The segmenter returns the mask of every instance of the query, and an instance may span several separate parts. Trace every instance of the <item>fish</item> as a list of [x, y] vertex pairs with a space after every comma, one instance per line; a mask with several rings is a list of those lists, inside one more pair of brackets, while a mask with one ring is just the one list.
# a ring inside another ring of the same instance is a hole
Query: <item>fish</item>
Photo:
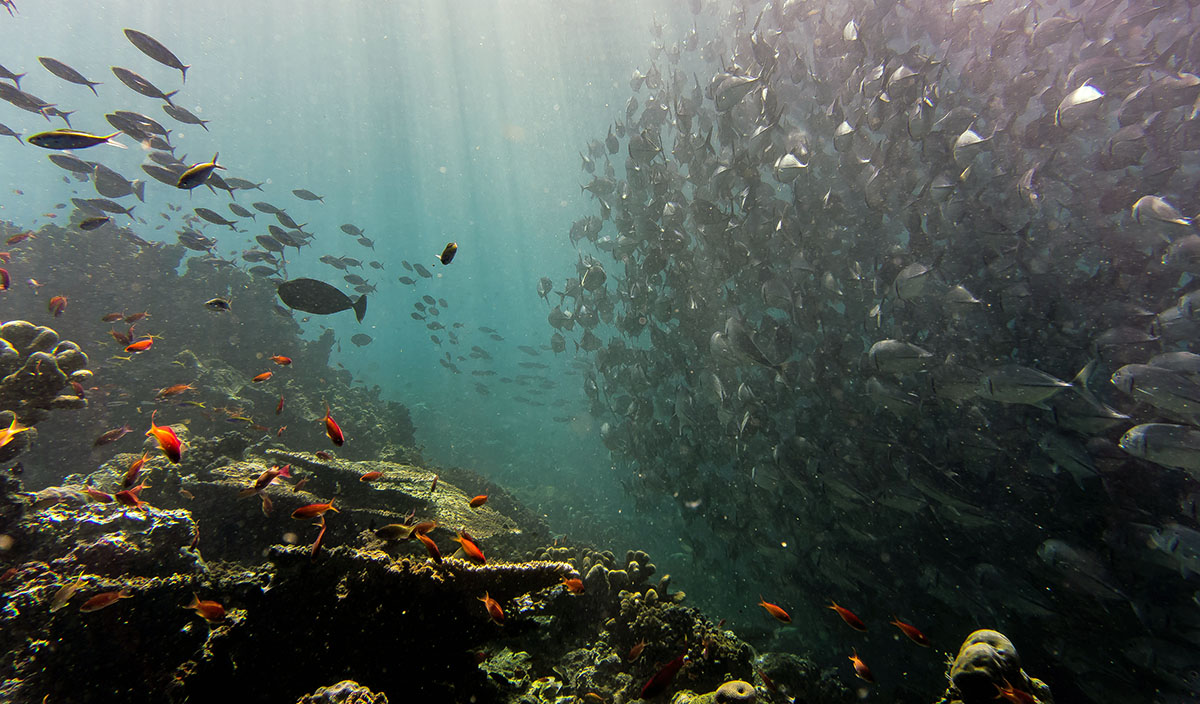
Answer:
[[483, 597], [478, 598], [485, 606], [486, 611], [490, 619], [495, 623], [502, 626], [505, 620], [505, 615], [503, 610], [499, 603], [486, 592]]
[[388, 541], [403, 540], [408, 540], [413, 534], [414, 526], [402, 524], [388, 524], [375, 530], [374, 534], [381, 539]]
[[359, 332], [351, 337], [351, 342], [358, 347], [362, 347], [369, 344], [374, 340], [370, 336]]
[[9, 273], [5, 268], [0, 268], [0, 291], [7, 291], [11, 286], [11, 278]]
[[137, 30], [126, 28], [124, 34], [132, 44], [150, 58], [166, 66], [180, 71], [182, 82], [186, 82], [186, 73], [190, 65], [183, 64], [169, 49], [152, 37]]
[[77, 71], [64, 63], [55, 59], [48, 57], [39, 57], [38, 60], [47, 70], [66, 81], [80, 85], [87, 86], [94, 94], [99, 96], [94, 87], [102, 83], [90, 81]]
[[155, 424], [155, 416], [157, 411], [153, 411], [150, 428], [144, 435], [155, 438], [165, 456], [174, 464], [180, 464], [185, 446], [170, 426], [159, 426]]
[[219, 156], [219, 152], [208, 162], [200, 162], [192, 165], [179, 174], [175, 184], [176, 188], [184, 190], [190, 190], [205, 184], [217, 169], [224, 169], [225, 167], [218, 164], [217, 160]]
[[316, 194], [306, 189], [295, 189], [291, 192], [298, 198], [309, 201], [315, 201], [324, 202], [324, 197], [316, 195]]
[[119, 440], [132, 431], [132, 429], [127, 423], [123, 426], [106, 431], [96, 438], [92, 446], [99, 447], [110, 444]]
[[217, 297], [205, 301], [203, 305], [210, 310], [218, 312], [227, 312], [231, 310], [231, 304], [229, 300], [224, 298]]
[[631, 647], [627, 655], [626, 659], [629, 663], [635, 661], [639, 658], [647, 644], [645, 640], [643, 639]]
[[122, 67], [115, 66], [110, 69], [120, 81], [132, 90], [144, 96], [156, 99], [161, 99], [172, 105], [170, 98], [180, 91], [173, 91], [169, 93], [164, 93], [145, 78], [130, 70]]
[[585, 586], [582, 580], [578, 578], [570, 578], [563, 576], [560, 581], [569, 593], [577, 595], [585, 593]]
[[270, 379], [275, 373], [268, 371], [267, 372], [263, 372], [254, 376], [251, 380], [252, 383], [259, 383], [264, 382]]
[[190, 111], [182, 107], [171, 104], [166, 104], [161, 107], [166, 114], [180, 123], [201, 126], [205, 131], [209, 131], [207, 124], [212, 120], [204, 120], [194, 114]]
[[87, 148], [103, 144], [107, 144], [121, 148], [126, 147], [113, 139], [121, 133], [117, 132], [103, 136], [71, 129], [57, 129], [32, 135], [25, 140], [33, 145], [48, 149], [59, 150], [70, 150]]
[[831, 605], [826, 607], [836, 612], [846, 624], [855, 630], [865, 632], [867, 629], [866, 625], [852, 612], [846, 608], [842, 607], [831, 601]]
[[327, 522], [324, 516], [321, 516], [320, 530], [310, 550], [310, 560], [315, 560], [319, 554], [327, 528]]
[[83, 577], [81, 576], [73, 582], [68, 583], [59, 588], [52, 597], [49, 603], [49, 609], [51, 613], [55, 612], [64, 608], [71, 599], [83, 585]]
[[284, 409], [284, 398], [283, 394], [281, 394], [277, 403], [275, 411], [275, 415], [281, 415]]
[[486, 564], [486, 559], [483, 552], [465, 531], [459, 530], [455, 538], [451, 539], [460, 544], [462, 552], [472, 561], [482, 564]]
[[279, 355], [273, 355], [268, 357], [271, 361], [278, 365], [283, 366], [287, 366], [291, 365], [292, 361], [290, 357]]
[[303, 506], [294, 510], [291, 515], [293, 519], [308, 519], [324, 515], [328, 511], [338, 512], [337, 508], [333, 506], [333, 499], [329, 502], [325, 503], [316, 503]]
[[339, 425], [332, 417], [328, 403], [325, 403], [326, 411], [323, 421], [325, 428], [326, 434], [334, 445], [339, 447], [343, 445], [345, 441], [344, 435]]
[[78, 223], [79, 229], [86, 231], [92, 231], [97, 229], [112, 221], [112, 218], [108, 216], [96, 216], [94, 217], [89, 217], [82, 220]]
[[860, 679], [868, 683], [874, 683], [874, 679], [870, 670], [864, 662], [860, 659], [855, 650], [848, 658], [853, 664], [855, 675]]
[[220, 603], [210, 600], [201, 600], [194, 592], [192, 601], [182, 608], [191, 610], [197, 615], [203, 618], [211, 624], [224, 621], [227, 615], [225, 608]]
[[676, 675], [689, 661], [689, 656], [685, 653], [671, 660], [647, 680], [640, 691], [640, 698], [645, 699], [653, 698], [666, 691], [673, 681]]
[[277, 293], [284, 304], [293, 309], [319, 315], [327, 315], [350, 309], [354, 310], [358, 322], [362, 321], [366, 313], [367, 301], [365, 294], [354, 300], [329, 284], [313, 279], [301, 278], [282, 282], [277, 289]]
[[894, 617], [890, 624], [895, 626], [906, 636], [913, 642], [923, 647], [931, 647], [931, 643], [927, 637], [918, 629], [910, 624], [898, 620]]
[[458, 245], [454, 242], [449, 242], [444, 248], [438, 258], [443, 265], [448, 265], [453, 261], [458, 249]]
[[149, 456], [148, 452], [143, 454], [139, 459], [132, 463], [125, 473], [122, 478], [122, 489], [128, 489], [135, 485], [141, 470]]
[[469, 506], [472, 508], [477, 508], [483, 505], [487, 502], [488, 496], [486, 495], [479, 495], [469, 500]]
[[112, 605], [118, 601], [124, 599], [131, 598], [132, 594], [128, 588], [124, 588], [117, 591], [113, 591], [101, 593], [94, 596], [85, 601], [80, 607], [80, 612], [85, 613], [94, 612]]
[[758, 605], [763, 607], [770, 616], [783, 623], [791, 623], [791, 617], [786, 611], [777, 605], [766, 602], [760, 596], [760, 601]]
[[65, 310], [68, 304], [68, 299], [64, 296], [58, 295], [51, 298], [48, 302], [48, 311], [55, 317], [60, 317]]
[[412, 534], [424, 545], [430, 558], [437, 563], [441, 563], [442, 559], [440, 551], [434, 541], [427, 536], [425, 532], [414, 530]]
[[124, 348], [126, 352], [135, 353], [145, 352], [151, 348], [153, 344], [153, 338], [147, 337], [130, 343]]
[[166, 398], [178, 395], [187, 391], [196, 389], [190, 384], [177, 384], [162, 388], [156, 393], [156, 398]]
[[371, 482], [383, 476], [383, 471], [370, 471], [360, 475], [359, 480], [361, 482]]

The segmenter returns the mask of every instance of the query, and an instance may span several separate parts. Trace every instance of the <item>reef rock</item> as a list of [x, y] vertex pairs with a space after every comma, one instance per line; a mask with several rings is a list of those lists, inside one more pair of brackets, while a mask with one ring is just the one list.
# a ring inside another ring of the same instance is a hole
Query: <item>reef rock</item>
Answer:
[[[0, 324], [0, 410], [11, 412], [0, 416], [6, 426], [15, 418], [24, 425], [33, 425], [44, 418], [48, 411], [56, 409], [78, 409], [87, 407], [87, 400], [74, 393], [62, 393], [71, 381], [82, 385], [90, 380], [91, 372], [86, 369], [88, 358], [74, 342], [60, 341], [57, 331], [20, 320]], [[35, 433], [25, 432], [15, 436], [0, 449], [0, 463], [9, 462], [30, 446]]]
[[937, 704], [982, 704], [995, 702], [1004, 690], [1010, 689], [1029, 695], [1032, 701], [1042, 704], [1054, 704], [1050, 689], [1045, 683], [1026, 674], [1021, 667], [1019, 655], [1013, 643], [1004, 635], [994, 630], [982, 629], [974, 632], [967, 637], [949, 668], [947, 675], [951, 685]]
[[345, 680], [329, 687], [323, 687], [317, 690], [313, 694], [302, 696], [296, 704], [387, 704], [388, 700], [385, 694], [381, 693], [377, 694], [351, 680]]

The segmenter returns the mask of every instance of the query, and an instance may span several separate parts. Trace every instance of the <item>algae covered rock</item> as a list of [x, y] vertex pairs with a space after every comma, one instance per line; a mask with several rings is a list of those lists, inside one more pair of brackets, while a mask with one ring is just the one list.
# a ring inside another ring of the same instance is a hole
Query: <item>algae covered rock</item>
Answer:
[[351, 680], [345, 680], [329, 687], [323, 687], [317, 690], [313, 694], [305, 695], [298, 700], [297, 704], [387, 704], [388, 700], [384, 693], [374, 693], [369, 689]]
[[[17, 320], [0, 324], [0, 412], [0, 420], [6, 428], [15, 420], [30, 427], [45, 417], [49, 410], [86, 408], [88, 402], [68, 385], [72, 383], [79, 389], [92, 375], [87, 369], [87, 357], [74, 342], [62, 341], [54, 330]], [[0, 463], [7, 463], [26, 450], [36, 436], [35, 430], [16, 434], [0, 448]]]
[[982, 704], [995, 701], [1003, 692], [1010, 689], [1030, 695], [1034, 701], [1046, 704], [1052, 704], [1053, 700], [1049, 687], [1044, 683], [1027, 675], [1021, 667], [1020, 658], [1012, 641], [998, 631], [982, 629], [974, 632], [967, 637], [949, 668], [947, 676], [951, 684], [938, 704]]

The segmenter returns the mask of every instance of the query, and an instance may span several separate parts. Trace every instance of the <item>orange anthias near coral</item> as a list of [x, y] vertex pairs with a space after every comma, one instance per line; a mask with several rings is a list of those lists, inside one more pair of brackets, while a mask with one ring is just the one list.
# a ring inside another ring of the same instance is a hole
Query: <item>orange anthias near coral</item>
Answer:
[[758, 605], [762, 606], [771, 616], [783, 623], [791, 623], [791, 616], [783, 609], [777, 605], [764, 601], [760, 595], [760, 601]]
[[856, 630], [865, 632], [867, 629], [864, 622], [852, 612], [846, 608], [842, 607], [831, 601], [831, 605], [827, 607], [837, 613], [847, 625]]
[[344, 436], [340, 427], [332, 417], [330, 413], [330, 409], [328, 403], [326, 403], [326, 413], [323, 420], [325, 425], [326, 434], [335, 445], [341, 447], [344, 443]]
[[470, 560], [483, 564], [487, 563], [483, 552], [465, 531], [459, 530], [457, 535], [453, 540], [459, 543], [463, 552]]
[[155, 411], [152, 416], [150, 429], [146, 432], [146, 436], [153, 436], [158, 442], [163, 452], [172, 463], [178, 464], [181, 460], [182, 452], [184, 448], [184, 444], [170, 427], [159, 426], [155, 424]]
[[485, 607], [490, 618], [496, 623], [502, 625], [505, 619], [504, 613], [498, 602], [492, 598], [486, 591], [484, 596], [478, 599], [484, 603]]
[[856, 676], [868, 683], [874, 683], [873, 675], [865, 663], [857, 656], [857, 652], [855, 650], [852, 655], [847, 658], [852, 661]]
[[913, 625], [900, 621], [894, 617], [890, 624], [894, 625], [898, 628], [911, 640], [915, 643], [923, 647], [931, 647], [931, 643], [927, 637], [918, 629]]

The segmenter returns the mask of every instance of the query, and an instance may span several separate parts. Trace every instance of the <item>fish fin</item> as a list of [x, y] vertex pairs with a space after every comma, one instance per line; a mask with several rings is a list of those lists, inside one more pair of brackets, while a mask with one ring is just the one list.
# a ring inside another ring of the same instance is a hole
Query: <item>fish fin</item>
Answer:
[[187, 70], [192, 66], [190, 65], [183, 65], [181, 69], [182, 78], [181, 82], [186, 83], [186, 74]]
[[358, 323], [361, 322], [365, 316], [367, 305], [367, 299], [365, 293], [354, 302], [352, 307], [355, 312]]
[[163, 94], [163, 98], [168, 104], [173, 106], [175, 104], [169, 99], [180, 91], [178, 90], [169, 93]]

